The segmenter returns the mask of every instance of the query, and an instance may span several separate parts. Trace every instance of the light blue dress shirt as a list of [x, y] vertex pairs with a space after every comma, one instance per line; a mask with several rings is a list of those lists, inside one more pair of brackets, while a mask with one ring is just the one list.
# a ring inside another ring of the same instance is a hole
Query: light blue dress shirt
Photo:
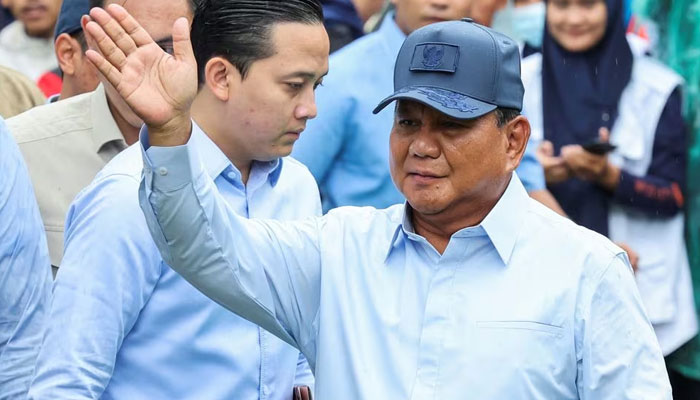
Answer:
[[191, 146], [149, 149], [140, 199], [150, 230], [160, 250], [172, 267], [207, 295], [302, 350], [315, 372], [318, 399], [496, 399], [591, 399], [671, 399], [671, 392], [661, 351], [642, 306], [629, 263], [623, 251], [598, 234], [574, 224], [531, 199], [515, 174], [504, 194], [480, 225], [455, 232], [442, 256], [411, 228], [410, 207], [400, 204], [387, 209], [341, 207], [323, 217], [294, 222], [246, 220], [228, 210]]
[[29, 176], [18, 148], [0, 116], [0, 399], [25, 399], [43, 334], [51, 299], [51, 269], [43, 226]]
[[[316, 89], [317, 118], [308, 121], [306, 129], [295, 146], [292, 155], [308, 167], [318, 182], [322, 197], [324, 212], [336, 207], [350, 205], [384, 208], [404, 201], [402, 195], [395, 186], [390, 175], [389, 162], [389, 138], [394, 118], [394, 107], [387, 107], [375, 116], [372, 111], [381, 100], [393, 93], [393, 77], [396, 58], [406, 36], [395, 23], [393, 13], [389, 13], [384, 19], [379, 30], [357, 40], [333, 54], [329, 62], [330, 68], [322, 86]], [[534, 146], [529, 146], [518, 170], [518, 174], [529, 191], [545, 188], [544, 172], [534, 156]]]
[[[313, 380], [308, 365], [298, 351], [257, 326], [229, 312], [200, 293], [164, 263], [152, 239], [138, 204], [138, 190], [142, 167], [141, 146], [132, 146], [113, 159], [75, 199], [67, 215], [65, 252], [54, 289], [54, 301], [47, 333], [37, 364], [37, 374], [30, 393], [32, 399], [194, 399], [289, 400], [295, 383], [311, 385]], [[296, 219], [320, 214], [320, 201], [315, 181], [306, 168], [292, 159], [254, 164], [247, 185], [242, 184], [240, 173], [212, 141], [196, 126], [191, 142], [207, 163], [207, 170], [228, 210], [244, 217]]]

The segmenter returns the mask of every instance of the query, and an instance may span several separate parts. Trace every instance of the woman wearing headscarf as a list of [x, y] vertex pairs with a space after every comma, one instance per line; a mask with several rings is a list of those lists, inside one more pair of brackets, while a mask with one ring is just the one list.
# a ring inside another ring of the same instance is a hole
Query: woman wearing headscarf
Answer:
[[548, 187], [570, 218], [582, 225], [627, 245], [640, 255], [636, 276], [640, 293], [665, 355], [669, 354], [695, 335], [697, 328], [685, 242], [683, 236], [683, 194], [685, 183], [685, 157], [686, 139], [682, 113], [681, 78], [667, 68], [645, 56], [633, 54], [625, 36], [623, 0], [547, 0], [545, 32], [541, 52], [523, 60], [522, 75], [525, 88], [524, 112], [532, 124], [532, 145], [539, 144], [539, 156], [544, 168]]

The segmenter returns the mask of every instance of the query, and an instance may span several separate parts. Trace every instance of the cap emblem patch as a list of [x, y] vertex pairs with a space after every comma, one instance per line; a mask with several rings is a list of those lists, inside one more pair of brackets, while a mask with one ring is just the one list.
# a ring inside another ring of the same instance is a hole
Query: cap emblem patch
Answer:
[[440, 43], [426, 43], [420, 44], [415, 47], [410, 69], [411, 71], [442, 72], [448, 72], [452, 73], [456, 72], [459, 55], [459, 47], [452, 45]]
[[444, 49], [442, 46], [432, 45], [426, 45], [423, 50], [423, 59], [422, 64], [427, 68], [434, 68], [439, 67], [442, 61], [444, 54]]

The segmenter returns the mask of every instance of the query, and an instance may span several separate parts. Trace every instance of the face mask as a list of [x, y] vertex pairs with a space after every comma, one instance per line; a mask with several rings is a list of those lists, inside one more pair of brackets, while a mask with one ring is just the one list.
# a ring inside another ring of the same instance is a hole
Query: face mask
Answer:
[[512, 14], [513, 8], [512, 1], [508, 1], [508, 4], [494, 13], [491, 25], [491, 28], [512, 38], [518, 40], [522, 40], [515, 36], [513, 31]]
[[536, 48], [541, 48], [544, 33], [546, 13], [546, 6], [544, 1], [525, 6], [517, 7], [513, 7], [511, 11], [511, 28], [514, 38], [523, 41]]

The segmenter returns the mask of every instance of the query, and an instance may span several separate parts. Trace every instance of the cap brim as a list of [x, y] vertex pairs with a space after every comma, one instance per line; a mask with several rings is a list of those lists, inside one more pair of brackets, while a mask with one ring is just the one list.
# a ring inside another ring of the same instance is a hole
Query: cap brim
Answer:
[[498, 106], [477, 100], [463, 94], [444, 89], [424, 86], [415, 86], [401, 89], [380, 102], [378, 106], [373, 110], [374, 115], [378, 113], [393, 101], [401, 99], [407, 99], [417, 101], [437, 110], [454, 118], [461, 119], [473, 119], [484, 115], [496, 109]]

